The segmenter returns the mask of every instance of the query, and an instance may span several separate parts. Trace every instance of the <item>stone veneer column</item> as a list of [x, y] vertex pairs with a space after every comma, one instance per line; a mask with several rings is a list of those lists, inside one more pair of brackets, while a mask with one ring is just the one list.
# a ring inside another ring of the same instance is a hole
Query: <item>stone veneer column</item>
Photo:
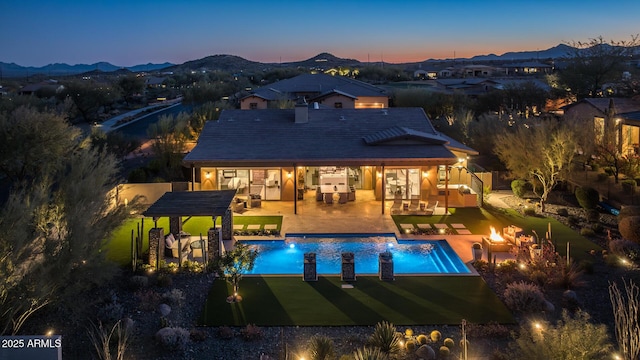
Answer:
[[392, 254], [389, 252], [383, 252], [379, 254], [379, 279], [385, 281], [390, 281], [394, 280], [394, 272]]
[[355, 261], [353, 252], [342, 252], [342, 264], [341, 281], [356, 281], [355, 268]]
[[209, 228], [207, 238], [207, 242], [208, 246], [207, 247], [208, 251], [207, 255], [208, 261], [215, 261], [218, 257], [220, 253], [219, 241], [218, 236], [219, 229]]
[[318, 281], [316, 262], [316, 253], [310, 252], [304, 254], [303, 281]]
[[227, 209], [225, 213], [222, 218], [222, 239], [225, 240], [232, 240], [233, 230], [233, 217], [231, 209]]
[[148, 264], [157, 269], [159, 265], [158, 261], [164, 259], [164, 228], [153, 228], [149, 230], [149, 241]]
[[176, 235], [176, 240], [180, 234], [182, 230], [182, 218], [180, 217], [170, 217], [169, 221], [169, 225], [170, 233], [174, 234], [175, 237]]

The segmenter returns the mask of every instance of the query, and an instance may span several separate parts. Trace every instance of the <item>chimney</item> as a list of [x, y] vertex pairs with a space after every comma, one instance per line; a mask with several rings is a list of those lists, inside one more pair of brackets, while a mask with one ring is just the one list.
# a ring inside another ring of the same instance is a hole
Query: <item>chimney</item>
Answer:
[[306, 123], [308, 122], [308, 118], [309, 112], [308, 105], [304, 99], [303, 97], [302, 100], [298, 102], [295, 106], [295, 123]]

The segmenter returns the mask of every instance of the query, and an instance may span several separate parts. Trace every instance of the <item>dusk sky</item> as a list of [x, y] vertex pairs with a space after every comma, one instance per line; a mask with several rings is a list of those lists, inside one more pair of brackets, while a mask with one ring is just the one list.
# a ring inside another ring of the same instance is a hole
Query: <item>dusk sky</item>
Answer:
[[640, 0], [609, 1], [571, 0], [503, 1], [499, 0], [403, 1], [370, 0], [366, 1], [239, 1], [197, 0], [172, 1], [164, 0], [140, 1], [103, 0], [57, 1], [0, 0], [0, 61], [27, 66], [41, 66], [53, 63], [84, 64], [106, 61], [119, 66], [168, 62], [177, 64], [215, 54], [230, 54], [261, 62], [285, 62], [303, 60], [326, 51], [339, 57], [396, 63], [431, 59], [458, 58], [493, 53], [498, 55], [511, 51], [544, 50], [562, 43], [584, 41], [600, 36], [607, 40], [630, 40], [631, 35], [640, 33]]

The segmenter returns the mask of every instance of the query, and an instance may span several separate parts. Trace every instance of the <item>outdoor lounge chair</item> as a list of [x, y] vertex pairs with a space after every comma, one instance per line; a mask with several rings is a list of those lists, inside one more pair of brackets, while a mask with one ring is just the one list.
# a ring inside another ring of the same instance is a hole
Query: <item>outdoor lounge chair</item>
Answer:
[[419, 195], [412, 195], [411, 200], [409, 206], [409, 210], [413, 210], [414, 211], [419, 209], [420, 203]]
[[430, 203], [426, 206], [425, 210], [427, 214], [433, 214], [438, 204], [438, 201], [434, 201], [436, 202], [428, 202]]

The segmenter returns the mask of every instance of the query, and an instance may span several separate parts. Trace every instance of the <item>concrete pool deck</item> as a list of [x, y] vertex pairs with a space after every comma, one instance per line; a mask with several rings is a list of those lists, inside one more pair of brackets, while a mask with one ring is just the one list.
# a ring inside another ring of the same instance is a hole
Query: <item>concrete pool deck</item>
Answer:
[[[482, 235], [410, 235], [400, 233], [391, 216], [390, 208], [394, 201], [387, 201], [385, 214], [381, 214], [381, 201], [376, 201], [372, 191], [361, 190], [357, 192], [358, 199], [354, 202], [349, 202], [345, 204], [327, 204], [317, 201], [310, 195], [305, 195], [305, 199], [297, 202], [297, 214], [294, 214], [294, 202], [274, 201], [262, 201], [260, 208], [252, 208], [242, 214], [234, 213], [234, 217], [241, 216], [279, 215], [283, 217], [281, 233], [284, 237], [289, 233], [340, 233], [351, 234], [392, 233], [400, 240], [416, 239], [425, 240], [437, 240], [446, 239], [450, 245], [465, 264], [473, 261], [472, 244], [476, 242], [482, 243]], [[509, 253], [494, 253], [497, 261], [513, 258]], [[486, 249], [484, 249], [483, 259], [488, 260]]]

